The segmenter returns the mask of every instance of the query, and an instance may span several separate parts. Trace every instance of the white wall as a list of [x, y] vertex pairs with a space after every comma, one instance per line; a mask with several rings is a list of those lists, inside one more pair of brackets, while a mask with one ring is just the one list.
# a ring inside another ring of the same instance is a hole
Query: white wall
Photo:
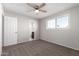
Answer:
[[0, 2], [0, 54], [1, 56], [2, 48], [2, 6]]
[[[46, 40], [50, 42], [58, 44], [64, 46], [78, 50], [79, 50], [79, 6], [72, 8], [58, 13], [51, 16], [40, 21], [40, 39]], [[52, 19], [57, 16], [61, 15], [65, 15], [63, 14], [70, 14], [69, 25], [69, 29], [65, 29], [61, 30], [53, 29], [46, 30], [46, 21]]]
[[[18, 37], [16, 38], [18, 38], [17, 42], [20, 43], [29, 41], [29, 21], [31, 20], [35, 20], [38, 24], [38, 20], [33, 19], [25, 16], [23, 15], [18, 14], [10, 12], [5, 12], [5, 16], [17, 17], [16, 18], [18, 19], [17, 23], [18, 21], [17, 26], [18, 28], [17, 29], [18, 33], [17, 31]], [[37, 36], [38, 34], [39, 36], [39, 31], [37, 29]], [[38, 36], [35, 38], [39, 39], [39, 37]]]

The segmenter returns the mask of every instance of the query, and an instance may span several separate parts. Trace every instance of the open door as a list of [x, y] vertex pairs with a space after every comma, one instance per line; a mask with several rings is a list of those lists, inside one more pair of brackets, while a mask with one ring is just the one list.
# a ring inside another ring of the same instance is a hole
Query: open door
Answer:
[[33, 20], [30, 20], [29, 24], [29, 28], [30, 36], [30, 42], [32, 40], [36, 40], [36, 36], [37, 28], [37, 22]]

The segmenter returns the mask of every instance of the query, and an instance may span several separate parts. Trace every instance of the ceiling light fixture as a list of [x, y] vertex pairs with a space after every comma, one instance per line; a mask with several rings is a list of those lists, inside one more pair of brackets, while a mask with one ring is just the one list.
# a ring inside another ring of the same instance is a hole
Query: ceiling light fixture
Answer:
[[35, 10], [35, 13], [39, 13], [40, 11], [39, 10]]

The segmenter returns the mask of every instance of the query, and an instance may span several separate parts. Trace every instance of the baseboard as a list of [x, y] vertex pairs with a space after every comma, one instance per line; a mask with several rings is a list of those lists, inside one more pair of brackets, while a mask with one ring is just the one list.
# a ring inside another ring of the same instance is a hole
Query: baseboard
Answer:
[[77, 49], [67, 46], [60, 44], [53, 42], [51, 42], [47, 40], [39, 39], [45, 41], [51, 44], [53, 43], [54, 44], [67, 48], [74, 50], [79, 51], [79, 49]]
[[[35, 40], [32, 40], [24, 42], [19, 42], [16, 44], [4, 46], [1, 47], [5, 47], [17, 45], [24, 43], [30, 42], [33, 41], [37, 41]], [[39, 40], [38, 38], [37, 40]]]

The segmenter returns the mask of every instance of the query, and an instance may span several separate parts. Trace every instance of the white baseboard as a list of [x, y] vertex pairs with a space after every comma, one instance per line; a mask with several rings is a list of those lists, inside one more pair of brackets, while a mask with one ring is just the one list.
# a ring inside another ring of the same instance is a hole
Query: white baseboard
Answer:
[[[71, 47], [72, 46], [68, 46], [66, 45], [60, 44], [56, 42], [49, 41], [44, 39], [45, 41], [56, 44], [62, 46], [75, 50], [79, 51], [79, 49]], [[42, 38], [42, 40], [43, 40], [43, 39]]]

